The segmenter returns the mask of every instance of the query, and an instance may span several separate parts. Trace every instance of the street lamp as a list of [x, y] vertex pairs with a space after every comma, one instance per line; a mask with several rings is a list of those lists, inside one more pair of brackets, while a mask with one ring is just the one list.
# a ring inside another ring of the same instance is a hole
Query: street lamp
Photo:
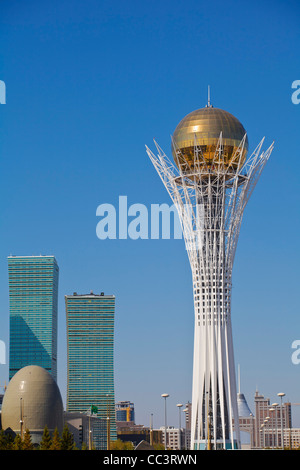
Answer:
[[266, 416], [265, 421], [267, 428], [267, 433], [268, 431], [267, 438], [268, 447], [270, 447], [270, 416]]
[[161, 395], [162, 399], [163, 397], [165, 401], [165, 430], [164, 434], [165, 438], [165, 451], [167, 448], [167, 413], [166, 400], [169, 396], [169, 394], [165, 393]]
[[153, 413], [151, 413], [150, 422], [150, 445], [153, 446]]
[[181, 407], [184, 405], [180, 404], [175, 405], [178, 407], [179, 411], [179, 450], [181, 450]]
[[275, 411], [275, 426], [276, 442], [276, 449], [278, 446], [278, 425], [277, 427], [278, 421], [278, 413], [277, 411], [278, 403], [274, 403], [273, 402], [272, 407], [274, 407]]
[[273, 420], [274, 420], [273, 416], [273, 411], [275, 411], [275, 409], [271, 407], [270, 409], [269, 407], [269, 410], [272, 414], [271, 413], [272, 419], [272, 448], [274, 448], [274, 439], [273, 428], [274, 424]]
[[111, 427], [110, 418], [110, 394], [106, 394], [107, 402], [107, 429], [106, 427], [107, 433], [107, 450], [110, 450], [110, 438], [111, 430], [110, 425]]
[[260, 434], [261, 432], [263, 437], [262, 440], [262, 446], [264, 449], [265, 445], [264, 442], [265, 442], [264, 427], [266, 425], [262, 424], [261, 425]]
[[284, 445], [283, 430], [283, 414], [282, 403], [282, 399], [285, 395], [285, 393], [281, 392], [282, 393], [278, 393], [277, 396], [279, 396], [281, 401], [281, 444], [282, 450], [284, 449]]
[[190, 410], [187, 407], [182, 411], [185, 412], [185, 450], [187, 450], [187, 415], [186, 413]]
[[264, 421], [263, 427], [264, 425], [263, 440], [263, 448], [267, 447], [266, 446], [266, 429], [268, 421], [266, 418]]

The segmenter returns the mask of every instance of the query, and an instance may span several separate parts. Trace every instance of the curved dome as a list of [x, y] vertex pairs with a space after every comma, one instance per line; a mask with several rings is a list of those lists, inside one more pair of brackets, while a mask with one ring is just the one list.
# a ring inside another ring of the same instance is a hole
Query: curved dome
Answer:
[[[203, 164], [211, 167], [220, 135], [222, 131], [223, 147], [223, 153], [222, 164], [225, 169], [230, 166], [234, 171], [240, 163], [234, 159], [234, 155], [246, 133], [245, 129], [238, 119], [228, 112], [208, 105], [207, 107], [196, 110], [190, 113], [181, 120], [174, 131], [173, 140], [177, 148], [184, 157], [190, 171], [194, 171], [194, 147], [196, 143], [201, 149], [204, 160]], [[248, 148], [248, 140], [246, 135], [243, 155], [242, 156], [242, 164], [245, 161]], [[173, 148], [173, 156], [177, 164], [177, 159]]]
[[55, 381], [48, 371], [41, 367], [33, 365], [22, 368], [13, 376], [8, 385], [3, 398], [1, 418], [2, 418], [2, 427], [4, 430], [8, 428], [12, 429], [15, 433], [20, 433], [20, 418], [23, 417], [23, 430], [28, 429], [32, 435], [37, 434], [41, 436], [46, 425], [51, 433], [57, 427], [61, 433], [63, 425], [63, 403], [59, 389]]

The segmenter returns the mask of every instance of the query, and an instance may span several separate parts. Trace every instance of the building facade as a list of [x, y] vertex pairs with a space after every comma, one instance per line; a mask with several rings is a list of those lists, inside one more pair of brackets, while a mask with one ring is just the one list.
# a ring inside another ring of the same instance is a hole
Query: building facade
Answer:
[[66, 408], [67, 412], [84, 412], [88, 413], [92, 405], [96, 411], [98, 425], [94, 424], [93, 445], [98, 449], [108, 449], [111, 441], [116, 439], [115, 403], [114, 394], [114, 329], [115, 297], [111, 295], [96, 295], [92, 293], [85, 295], [74, 294], [65, 296], [67, 331], [67, 399]]
[[8, 256], [9, 289], [10, 331], [9, 374], [9, 381], [16, 372], [28, 365], [37, 365], [46, 369], [57, 381], [57, 315], [59, 270], [57, 262], [54, 256]]
[[134, 404], [128, 401], [121, 401], [117, 403], [116, 404], [116, 421], [121, 422], [130, 422], [134, 423], [135, 421]]
[[161, 434], [161, 440], [163, 445], [169, 450], [181, 450], [185, 449], [186, 435], [186, 430], [183, 428], [176, 428], [172, 426], [168, 426], [166, 430], [166, 434], [167, 444], [165, 444], [165, 429], [163, 425], [159, 430], [155, 430], [160, 432]]
[[281, 405], [273, 406], [270, 403], [270, 399], [265, 397], [256, 390], [254, 401], [255, 403], [255, 422], [253, 442], [255, 448], [278, 447], [282, 447], [282, 441], [281, 426], [283, 429], [283, 438], [284, 442], [287, 441], [287, 436], [291, 435], [286, 430], [292, 428], [291, 403], [287, 402]]
[[298, 428], [288, 428], [283, 430], [283, 444], [284, 448], [291, 449], [295, 449], [299, 450], [300, 448], [300, 429]]
[[68, 427], [73, 436], [75, 444], [78, 449], [86, 448], [90, 450], [94, 449], [93, 443], [94, 439], [94, 435], [97, 430], [98, 419], [97, 416], [80, 412], [77, 413], [75, 412], [70, 413], [66, 412], [64, 414], [64, 422]]

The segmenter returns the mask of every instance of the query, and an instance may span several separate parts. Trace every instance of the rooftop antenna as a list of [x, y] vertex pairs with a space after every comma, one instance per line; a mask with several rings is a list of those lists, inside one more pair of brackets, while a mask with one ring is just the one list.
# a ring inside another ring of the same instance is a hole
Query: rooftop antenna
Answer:
[[207, 107], [212, 107], [210, 99], [210, 87], [208, 84], [208, 102], [206, 106]]

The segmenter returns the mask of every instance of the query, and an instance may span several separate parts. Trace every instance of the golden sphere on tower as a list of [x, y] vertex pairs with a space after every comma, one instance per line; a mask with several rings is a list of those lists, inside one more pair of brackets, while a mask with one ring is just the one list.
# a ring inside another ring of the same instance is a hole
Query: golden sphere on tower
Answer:
[[[246, 135], [244, 147], [242, 154], [236, 152], [240, 144], [246, 133], [245, 129], [238, 119], [228, 112], [218, 108], [217, 109], [210, 105], [194, 111], [185, 116], [177, 126], [174, 132], [173, 138], [175, 149], [173, 145], [173, 157], [178, 166], [178, 160], [183, 169], [185, 174], [191, 174], [197, 170], [195, 167], [195, 143], [201, 150], [202, 156], [199, 156], [197, 168], [201, 170], [201, 175], [205, 175], [205, 168], [210, 173], [214, 173], [217, 169], [227, 171], [228, 174], [233, 173], [245, 162], [248, 149], [248, 139]], [[223, 149], [221, 154], [216, 154], [217, 147], [221, 131]], [[183, 168], [184, 163], [187, 168]]]

